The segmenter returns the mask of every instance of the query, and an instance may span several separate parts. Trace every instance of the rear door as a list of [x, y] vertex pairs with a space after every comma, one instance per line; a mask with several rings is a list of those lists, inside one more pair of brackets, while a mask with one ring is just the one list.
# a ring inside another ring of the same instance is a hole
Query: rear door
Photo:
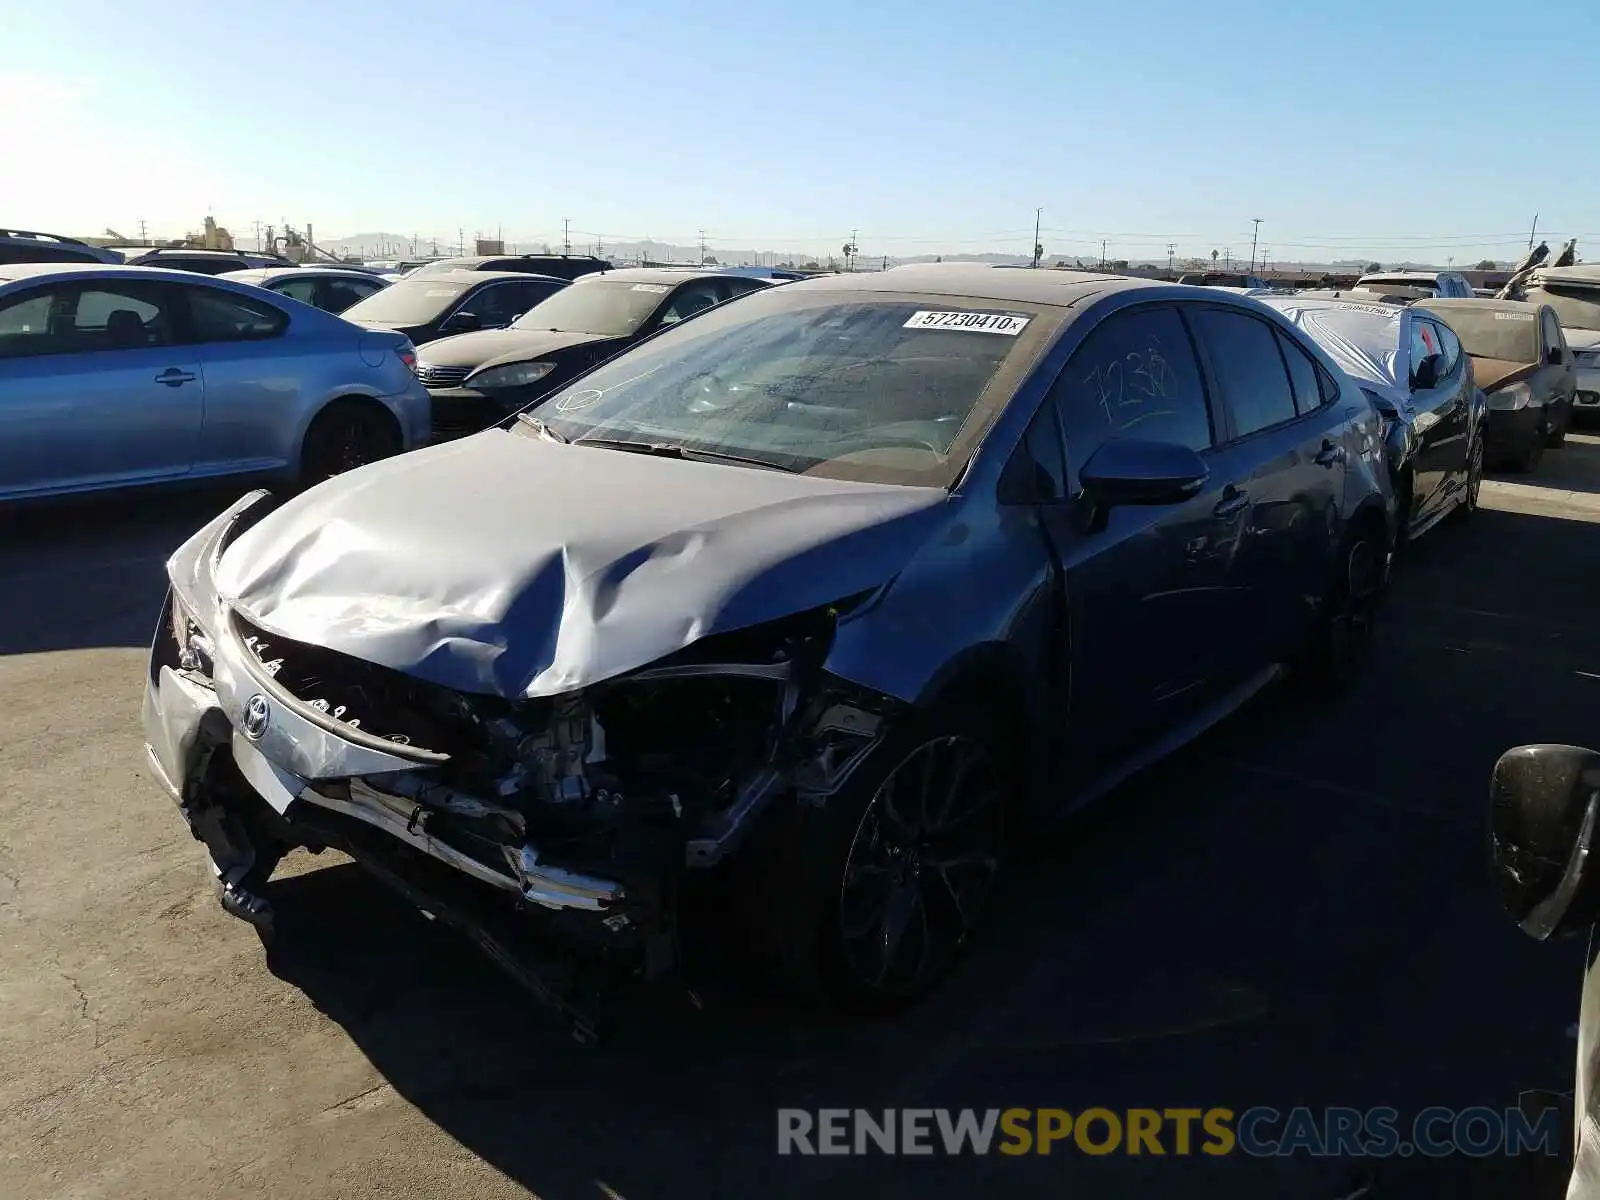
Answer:
[[111, 278], [46, 284], [10, 295], [0, 306], [0, 491], [142, 482], [184, 475], [191, 467], [202, 423], [204, 383], [195, 351], [178, 343], [172, 289], [166, 284]]
[[1069, 499], [1041, 509], [1042, 522], [1064, 572], [1071, 643], [1071, 696], [1068, 726], [1076, 760], [1087, 773], [1113, 762], [1191, 714], [1231, 677], [1239, 616], [1228, 573], [1240, 537], [1240, 507], [1231, 499], [1235, 470], [1229, 452], [1218, 448], [1203, 378], [1189, 334], [1174, 305], [1162, 304], [1114, 311], [1091, 332], [1058, 377], [1030, 435], [1048, 439], [1052, 420], [1064, 437], [1067, 466], [1066, 497], [1077, 496], [1079, 471], [1107, 440], [1118, 437], [1169, 441], [1193, 447], [1212, 468], [1208, 484], [1191, 500], [1168, 506], [1117, 506], [1106, 512], [1103, 527], [1085, 528], [1081, 504]]
[[1241, 478], [1231, 499], [1243, 505], [1242, 528], [1229, 575], [1241, 603], [1240, 651], [1253, 667], [1278, 660], [1301, 635], [1309, 610], [1305, 597], [1322, 595], [1330, 531], [1337, 528], [1348, 454], [1343, 418], [1324, 403], [1316, 364], [1292, 334], [1265, 318], [1240, 309], [1212, 305], [1194, 306], [1191, 319], [1226, 416], [1230, 450]]

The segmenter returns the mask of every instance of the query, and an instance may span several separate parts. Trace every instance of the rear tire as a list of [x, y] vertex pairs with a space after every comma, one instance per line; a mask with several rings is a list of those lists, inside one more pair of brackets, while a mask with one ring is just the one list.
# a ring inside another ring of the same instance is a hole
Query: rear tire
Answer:
[[1479, 507], [1484, 468], [1484, 450], [1481, 438], [1475, 440], [1469, 455], [1465, 497], [1455, 510], [1455, 518], [1462, 523], [1471, 521]]
[[1369, 657], [1376, 612], [1383, 588], [1385, 547], [1382, 540], [1368, 524], [1351, 531], [1342, 547], [1334, 576], [1322, 601], [1316, 628], [1300, 666], [1305, 680], [1322, 691], [1347, 689], [1359, 678]]
[[894, 1012], [927, 994], [952, 968], [981, 924], [1000, 879], [1007, 819], [1018, 784], [1016, 755], [1008, 755], [992, 717], [984, 710], [962, 704], [943, 707], [891, 734], [843, 789], [819, 806], [786, 800], [740, 868], [757, 900], [756, 950], [776, 967], [792, 994], [854, 1013]]
[[1524, 453], [1515, 460], [1514, 469], [1524, 473], [1535, 471], [1542, 461], [1546, 446], [1547, 430], [1536, 435], [1534, 442]]
[[302, 446], [299, 480], [301, 488], [311, 487], [332, 477], [398, 453], [402, 447], [399, 429], [390, 413], [371, 402], [343, 399], [331, 402], [313, 420], [307, 430]]

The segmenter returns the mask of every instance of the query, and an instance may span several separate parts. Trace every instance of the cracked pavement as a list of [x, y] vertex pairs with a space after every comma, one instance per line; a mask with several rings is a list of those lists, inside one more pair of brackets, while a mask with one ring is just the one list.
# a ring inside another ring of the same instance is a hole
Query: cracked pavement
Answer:
[[220, 912], [201, 852], [145, 769], [136, 722], [146, 643], [161, 597], [163, 556], [229, 498], [225, 492], [85, 504], [0, 516], [0, 1140], [0, 1195], [28, 1200], [208, 1196], [643, 1197], [1137, 1194], [1334, 1197], [1375, 1172], [1386, 1195], [1518, 1195], [1546, 1164], [1446, 1160], [1385, 1163], [1056, 1157], [998, 1161], [780, 1160], [773, 1155], [777, 1106], [1397, 1105], [1513, 1105], [1524, 1090], [1568, 1088], [1582, 948], [1528, 943], [1495, 910], [1480, 846], [1488, 770], [1501, 749], [1520, 741], [1600, 742], [1600, 641], [1592, 601], [1600, 551], [1600, 440], [1582, 435], [1532, 476], [1490, 482], [1476, 528], [1430, 533], [1398, 576], [1375, 668], [1353, 694], [1316, 707], [1269, 696], [1027, 855], [984, 942], [938, 996], [892, 1023], [850, 1025], [800, 1015], [726, 984], [705, 989], [703, 1010], [671, 997], [598, 1051], [575, 1046], [472, 949], [423, 920], [335, 855], [291, 857], [274, 889], [287, 936], [269, 960], [250, 928]]

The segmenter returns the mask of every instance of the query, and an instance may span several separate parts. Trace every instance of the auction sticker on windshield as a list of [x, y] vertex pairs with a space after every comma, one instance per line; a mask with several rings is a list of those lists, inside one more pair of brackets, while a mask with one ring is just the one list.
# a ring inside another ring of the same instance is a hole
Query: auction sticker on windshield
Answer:
[[1498, 320], [1528, 322], [1535, 320], [1535, 314], [1527, 313], [1502, 313], [1494, 313], [1494, 319]]
[[631, 290], [637, 292], [658, 293], [664, 293], [669, 290], [669, 286], [660, 284], [640, 283], [633, 285]]
[[909, 329], [934, 329], [992, 333], [1015, 337], [1021, 333], [1030, 322], [1031, 318], [1008, 313], [945, 311], [917, 311], [902, 326]]

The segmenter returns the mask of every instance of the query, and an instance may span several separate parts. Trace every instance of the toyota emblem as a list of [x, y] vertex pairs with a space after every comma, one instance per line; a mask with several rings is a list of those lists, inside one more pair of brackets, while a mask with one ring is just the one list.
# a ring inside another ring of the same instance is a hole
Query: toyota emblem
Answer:
[[259, 741], [265, 733], [269, 723], [270, 711], [266, 697], [259, 693], [250, 697], [245, 707], [242, 725], [243, 731], [250, 740]]

